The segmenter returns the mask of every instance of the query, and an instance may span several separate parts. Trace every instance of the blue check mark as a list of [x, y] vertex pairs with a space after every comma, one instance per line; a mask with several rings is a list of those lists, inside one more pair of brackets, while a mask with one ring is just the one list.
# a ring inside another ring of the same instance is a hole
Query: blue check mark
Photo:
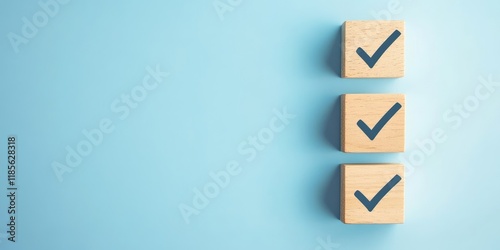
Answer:
[[398, 111], [402, 106], [401, 104], [397, 102], [391, 107], [377, 123], [372, 129], [369, 128], [364, 121], [360, 120], [357, 123], [358, 127], [367, 135], [369, 139], [373, 141], [378, 134], [381, 130], [387, 123]]
[[373, 68], [377, 62], [385, 52], [394, 42], [401, 34], [401, 32], [397, 30], [395, 30], [383, 43], [376, 51], [371, 57], [360, 47], [356, 50], [357, 54], [361, 57], [370, 68]]
[[354, 193], [355, 197], [366, 207], [369, 212], [373, 211], [373, 210], [385, 195], [395, 186], [400, 182], [402, 178], [398, 175], [395, 175], [377, 194], [373, 197], [371, 201], [369, 200], [358, 190]]

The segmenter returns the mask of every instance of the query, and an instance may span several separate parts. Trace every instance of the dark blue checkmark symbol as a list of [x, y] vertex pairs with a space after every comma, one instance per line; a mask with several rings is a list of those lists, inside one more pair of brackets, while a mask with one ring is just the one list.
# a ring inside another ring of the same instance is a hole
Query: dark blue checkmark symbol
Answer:
[[395, 103], [390, 109], [377, 123], [372, 129], [369, 128], [364, 121], [360, 120], [357, 123], [358, 127], [367, 135], [370, 140], [374, 140], [375, 138], [381, 130], [386, 124], [397, 112], [402, 106], [400, 103]]
[[395, 175], [377, 194], [373, 197], [371, 201], [366, 198], [359, 190], [355, 191], [354, 195], [367, 209], [370, 212], [374, 209], [384, 196], [396, 185], [400, 182], [402, 178], [398, 175]]
[[373, 68], [374, 66], [384, 53], [392, 44], [401, 34], [401, 32], [397, 30], [395, 30], [383, 43], [376, 51], [371, 57], [360, 47], [356, 50], [357, 54], [361, 57], [370, 68]]

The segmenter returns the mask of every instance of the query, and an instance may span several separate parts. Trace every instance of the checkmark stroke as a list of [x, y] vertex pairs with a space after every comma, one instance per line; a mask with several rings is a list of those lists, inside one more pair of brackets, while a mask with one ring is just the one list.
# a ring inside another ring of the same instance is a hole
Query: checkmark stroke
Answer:
[[356, 50], [357, 54], [361, 57], [370, 68], [373, 68], [377, 62], [385, 52], [394, 42], [401, 34], [401, 32], [397, 30], [395, 30], [382, 44], [375, 52], [371, 57], [360, 47]]
[[396, 185], [400, 182], [402, 178], [398, 175], [395, 175], [377, 194], [373, 197], [371, 201], [366, 198], [359, 190], [355, 191], [354, 195], [367, 209], [370, 213], [374, 209], [384, 196]]
[[365, 122], [360, 119], [357, 123], [358, 127], [367, 135], [369, 139], [373, 141], [378, 134], [381, 130], [394, 115], [401, 109], [402, 105], [398, 102], [391, 107], [377, 123], [373, 128], [374, 129], [371, 129], [367, 126]]

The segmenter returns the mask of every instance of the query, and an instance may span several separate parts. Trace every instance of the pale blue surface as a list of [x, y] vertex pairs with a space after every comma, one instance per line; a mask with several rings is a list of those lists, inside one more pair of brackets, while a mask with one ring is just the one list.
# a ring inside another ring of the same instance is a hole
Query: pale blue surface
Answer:
[[[499, 1], [400, 1], [401, 12], [391, 18], [406, 20], [406, 76], [400, 79], [340, 79], [328, 62], [338, 60], [338, 29], [345, 20], [374, 19], [371, 13], [387, 9], [388, 1], [280, 1], [246, 0], [220, 20], [210, 1], [72, 1], [67, 4], [16, 53], [7, 38], [8, 32], [21, 33], [23, 17], [31, 18], [40, 8], [36, 1], [2, 1], [0, 5], [1, 97], [0, 154], [3, 164], [0, 173], [0, 187], [5, 188], [6, 137], [12, 133], [18, 136], [18, 242], [14, 245], [2, 238], [1, 249], [241, 249], [319, 249], [318, 237], [336, 242], [343, 249], [498, 249], [500, 170], [498, 159], [500, 87], [458, 126], [441, 118], [449, 109], [474, 94], [480, 76], [500, 81]], [[401, 162], [399, 154], [345, 154], [337, 151], [338, 134], [328, 128], [337, 124], [339, 94], [364, 93], [405, 93], [407, 97], [407, 159], [418, 147], [415, 141], [430, 137], [433, 130], [441, 127], [448, 137], [406, 178], [406, 223], [402, 225], [345, 225], [337, 219], [338, 164], [354, 162]], [[179, 203], [191, 204], [194, 188], [201, 188], [211, 180], [209, 172], [222, 170], [230, 160], [240, 161], [243, 171], [187, 225], [178, 209]], [[110, 118], [116, 127], [60, 184], [50, 165], [55, 161], [64, 162], [66, 145], [73, 147], [84, 138], [81, 130], [96, 128], [102, 118]], [[111, 102], [142, 82], [147, 67], [158, 65], [171, 75], [122, 121], [110, 108]], [[238, 144], [268, 125], [274, 110], [283, 107], [297, 115], [251, 163], [238, 153]], [[0, 222], [7, 224], [6, 201], [4, 196], [0, 201]]]

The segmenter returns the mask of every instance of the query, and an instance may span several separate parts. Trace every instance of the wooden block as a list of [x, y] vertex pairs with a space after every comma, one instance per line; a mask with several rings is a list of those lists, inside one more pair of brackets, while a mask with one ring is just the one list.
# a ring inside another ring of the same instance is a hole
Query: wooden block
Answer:
[[405, 95], [401, 94], [345, 94], [341, 96], [341, 148], [343, 152], [358, 153], [383, 152], [404, 152], [405, 148]]
[[[404, 167], [400, 164], [345, 164], [341, 166], [341, 222], [348, 224], [387, 224], [404, 223]], [[371, 211], [362, 203], [358, 197], [365, 197], [367, 204]], [[378, 199], [379, 203], [375, 203]]]
[[[404, 21], [385, 21], [376, 20], [372, 21], [347, 21], [343, 24], [342, 31], [342, 78], [395, 78], [404, 76]], [[364, 60], [360, 54], [365, 53], [364, 57], [369, 60]]]

